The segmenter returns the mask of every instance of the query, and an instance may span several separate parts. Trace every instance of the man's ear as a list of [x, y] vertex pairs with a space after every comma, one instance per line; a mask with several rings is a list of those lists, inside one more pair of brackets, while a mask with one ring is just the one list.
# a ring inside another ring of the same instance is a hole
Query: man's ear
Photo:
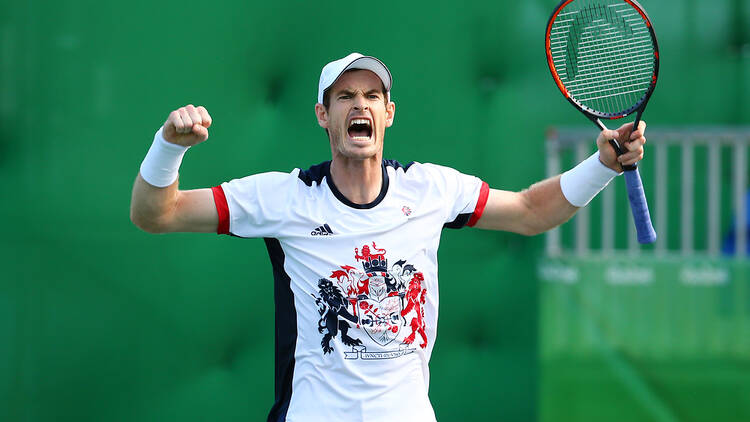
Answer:
[[386, 127], [390, 127], [393, 124], [395, 116], [395, 110], [396, 106], [394, 102], [389, 101], [387, 105], [386, 106]]
[[323, 128], [328, 129], [328, 114], [326, 109], [324, 105], [318, 102], [315, 106], [315, 112], [319, 125]]

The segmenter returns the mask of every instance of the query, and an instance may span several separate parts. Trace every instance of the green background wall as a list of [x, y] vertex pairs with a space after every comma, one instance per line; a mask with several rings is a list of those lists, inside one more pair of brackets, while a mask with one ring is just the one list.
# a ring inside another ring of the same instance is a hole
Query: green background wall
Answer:
[[[273, 400], [273, 329], [272, 280], [263, 242], [207, 235], [147, 235], [130, 224], [128, 210], [132, 181], [155, 132], [171, 110], [187, 103], [206, 105], [214, 120], [209, 141], [191, 150], [181, 169], [182, 188], [204, 187], [256, 172], [304, 167], [330, 158], [326, 139], [313, 114], [319, 69], [328, 61], [356, 51], [381, 57], [393, 71], [397, 121], [386, 136], [386, 157], [440, 163], [483, 178], [494, 187], [519, 190], [544, 176], [543, 137], [547, 126], [588, 124], [561, 99], [549, 76], [542, 47], [544, 26], [555, 1], [354, 3], [341, 1], [237, 2], [59, 2], [30, 0], [4, 4], [0, 20], [0, 213], [3, 223], [0, 247], [0, 421], [137, 421], [263, 420]], [[537, 322], [539, 311], [535, 265], [543, 239], [465, 229], [445, 232], [441, 249], [441, 309], [439, 337], [432, 361], [431, 397], [440, 421], [536, 420], [538, 414]], [[658, 33], [663, 59], [660, 83], [646, 116], [651, 125], [750, 124], [750, 0], [708, 2], [643, 0]]]

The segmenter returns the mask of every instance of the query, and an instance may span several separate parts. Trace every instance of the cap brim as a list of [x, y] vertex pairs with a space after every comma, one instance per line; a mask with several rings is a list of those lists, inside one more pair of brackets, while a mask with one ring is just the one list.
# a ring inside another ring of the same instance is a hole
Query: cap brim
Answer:
[[389, 99], [392, 82], [392, 77], [390, 72], [384, 63], [375, 57], [369, 56], [360, 56], [353, 60], [339, 72], [337, 76], [321, 91], [319, 91], [319, 102], [322, 102], [325, 91], [335, 84], [338, 79], [348, 70], [356, 69], [367, 70], [371, 71], [379, 77], [383, 84]]
[[352, 69], [358, 69], [369, 70], [376, 74], [380, 78], [384, 85], [386, 92], [390, 91], [392, 82], [392, 78], [390, 72], [383, 62], [376, 58], [371, 56], [364, 56], [356, 59], [346, 67], [344, 69], [334, 82], [346, 71]]

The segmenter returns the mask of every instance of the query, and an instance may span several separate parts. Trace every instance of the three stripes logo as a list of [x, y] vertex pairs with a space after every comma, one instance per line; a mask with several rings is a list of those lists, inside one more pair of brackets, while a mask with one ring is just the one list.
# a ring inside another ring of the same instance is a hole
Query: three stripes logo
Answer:
[[328, 224], [327, 223], [314, 229], [311, 233], [312, 236], [325, 236], [334, 235], [334, 233]]

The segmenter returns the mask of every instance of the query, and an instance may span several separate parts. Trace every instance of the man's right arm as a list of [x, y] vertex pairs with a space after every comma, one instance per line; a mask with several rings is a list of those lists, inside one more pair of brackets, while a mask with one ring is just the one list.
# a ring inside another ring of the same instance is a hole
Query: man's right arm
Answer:
[[[607, 185], [612, 178], [622, 171], [622, 165], [634, 164], [643, 158], [643, 146], [646, 142], [645, 133], [646, 123], [642, 120], [637, 131], [632, 131], [632, 123], [625, 124], [616, 130], [603, 130], [597, 139], [598, 157], [592, 156], [583, 163], [593, 163], [595, 171], [588, 167], [579, 165], [567, 173], [574, 171], [579, 175], [574, 182], [568, 182], [568, 192], [564, 193], [562, 180], [563, 175], [553, 177], [540, 182], [521, 192], [513, 192], [490, 189], [485, 207], [475, 227], [486, 229], [510, 231], [526, 235], [535, 235], [551, 229], [565, 222]], [[608, 141], [615, 139], [626, 148], [626, 152], [618, 156]], [[575, 195], [571, 196], [571, 189]]]
[[218, 216], [211, 189], [202, 189], [182, 191], [178, 189], [177, 171], [184, 148], [203, 142], [208, 138], [208, 128], [211, 124], [211, 119], [205, 108], [188, 105], [174, 111], [170, 114], [161, 131], [161, 140], [158, 136], [148, 154], [134, 183], [131, 201], [130, 216], [133, 223], [143, 230], [152, 233], [181, 232], [215, 232], [218, 224]]

